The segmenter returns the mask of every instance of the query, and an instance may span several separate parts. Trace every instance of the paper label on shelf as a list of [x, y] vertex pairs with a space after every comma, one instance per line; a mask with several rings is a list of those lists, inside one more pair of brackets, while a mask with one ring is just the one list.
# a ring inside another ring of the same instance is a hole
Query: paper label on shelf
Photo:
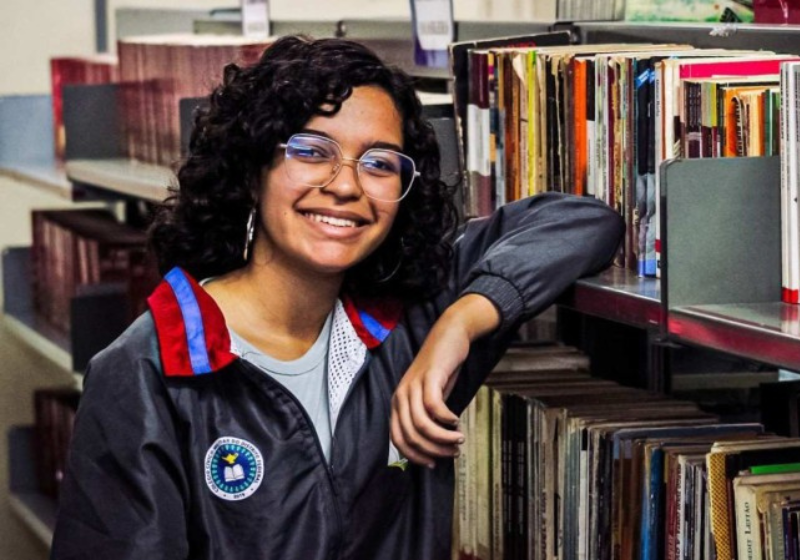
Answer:
[[270, 36], [270, 25], [268, 0], [241, 0], [242, 26], [243, 36], [255, 38], [265, 38]]
[[446, 50], [453, 39], [454, 28], [453, 19], [452, 0], [412, 0], [412, 7], [415, 18], [414, 32], [421, 48], [425, 50]]

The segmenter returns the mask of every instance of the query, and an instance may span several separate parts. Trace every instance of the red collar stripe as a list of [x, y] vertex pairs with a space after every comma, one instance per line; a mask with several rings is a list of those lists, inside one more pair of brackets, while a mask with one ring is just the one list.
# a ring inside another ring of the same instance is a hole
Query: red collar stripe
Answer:
[[221, 369], [237, 358], [230, 351], [230, 338], [221, 312], [211, 297], [187, 274], [179, 268], [173, 268], [147, 301], [155, 322], [164, 373], [168, 376], [194, 376]]
[[357, 305], [351, 297], [346, 296], [342, 298], [345, 311], [358, 336], [370, 350], [380, 345], [397, 325], [402, 309], [400, 304], [393, 301], [385, 302], [381, 305], [370, 305], [368, 301], [366, 305]]

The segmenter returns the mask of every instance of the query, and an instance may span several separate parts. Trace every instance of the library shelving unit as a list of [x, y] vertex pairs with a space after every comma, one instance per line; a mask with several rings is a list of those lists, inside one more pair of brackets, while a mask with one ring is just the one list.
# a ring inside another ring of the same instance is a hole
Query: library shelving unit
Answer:
[[50, 95], [19, 95], [0, 97], [0, 122], [4, 123], [0, 131], [0, 176], [8, 177], [46, 191], [66, 200], [72, 200], [74, 195], [72, 185], [67, 179], [65, 172], [56, 165], [53, 148], [53, 123], [51, 99]]
[[[678, 345], [696, 346], [795, 371], [800, 371], [800, 322], [796, 308], [780, 303], [780, 253], [779, 162], [773, 158], [669, 161], [662, 166], [663, 279], [639, 278], [629, 270], [612, 269], [596, 277], [580, 280], [561, 301], [560, 314], [570, 325], [565, 332], [578, 327], [600, 342], [593, 350], [607, 373], [650, 388], [668, 390], [670, 375], [669, 349]], [[64, 88], [65, 126], [82, 131], [77, 142], [67, 145], [68, 162], [63, 172], [40, 153], [21, 152], [0, 135], [0, 173], [23, 177], [32, 185], [56, 191], [69, 200], [95, 197], [104, 200], [157, 202], [163, 200], [176, 179], [171, 169], [121, 159], [118, 142], [112, 140], [119, 131], [113, 104], [114, 86], [77, 86]], [[70, 372], [80, 372], [94, 352], [102, 348], [124, 328], [124, 319], [108, 312], [122, 295], [109, 290], [73, 300], [73, 326], [104, 319], [106, 328], [74, 329], [70, 338], [47, 329], [33, 314], [30, 284], [30, 248], [10, 248], [3, 254], [3, 288], [6, 293], [4, 315], [11, 332]], [[646, 25], [600, 22], [560, 26], [572, 31], [576, 42], [684, 42], [703, 47], [763, 48], [800, 54], [800, 27], [656, 24]], [[420, 70], [413, 66], [409, 22], [340, 21], [336, 22], [275, 22], [275, 33], [311, 32], [317, 36], [344, 36], [364, 41], [385, 57], [444, 90], [451, 89], [446, 70]], [[32, 482], [15, 460], [11, 462], [12, 508], [46, 543], [51, 538], [55, 504], [32, 490]], [[456, 22], [458, 40], [537, 33], [554, 26], [546, 23]], [[454, 121], [444, 113], [434, 120], [443, 151], [443, 176], [447, 179], [460, 175]], [[607, 325], [618, 325], [636, 348], [635, 376], [614, 367], [620, 341], [598, 348], [612, 339], [601, 337]], [[51, 146], [52, 120], [48, 121], [50, 98], [26, 100], [42, 118], [37, 137], [18, 145]], [[235, 15], [198, 18], [194, 30], [235, 33], [239, 28]], [[9, 433], [10, 457], [31, 457], [30, 429], [22, 428]], [[25, 112], [0, 102], [0, 118], [4, 124]], [[189, 104], [180, 111], [188, 123]]]

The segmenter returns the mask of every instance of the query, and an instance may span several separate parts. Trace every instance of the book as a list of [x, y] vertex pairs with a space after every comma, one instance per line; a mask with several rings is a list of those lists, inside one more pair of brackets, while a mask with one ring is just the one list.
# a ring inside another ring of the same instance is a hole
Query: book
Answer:
[[46, 321], [66, 334], [71, 330], [70, 300], [91, 287], [122, 285], [127, 295], [129, 317], [131, 321], [146, 310], [146, 298], [158, 282], [159, 277], [155, 263], [147, 255], [145, 233], [125, 224], [119, 223], [109, 211], [97, 209], [33, 211], [32, 216], [32, 257], [34, 310]]
[[[477, 106], [468, 108], [478, 100], [470, 101], [470, 92], [474, 80], [480, 80], [479, 76], [470, 71], [471, 51], [483, 50], [507, 47], [518, 47], [538, 45], [556, 45], [570, 44], [570, 35], [567, 31], [508, 37], [477, 41], [467, 41], [452, 43], [449, 48], [451, 73], [454, 78], [453, 93], [457, 136], [460, 146], [459, 154], [462, 159], [461, 168], [467, 171], [465, 190], [465, 214], [470, 217], [481, 216], [478, 205], [478, 185], [473, 184], [469, 176], [471, 170], [477, 172], [478, 154], [469, 152], [477, 150], [477, 144], [469, 142], [469, 138], [483, 137], [483, 117], [477, 110]], [[478, 117], [482, 120], [473, 122]], [[469, 127], [473, 127], [472, 133]]]
[[170, 167], [181, 158], [179, 104], [180, 99], [207, 97], [221, 80], [224, 67], [231, 62], [244, 66], [255, 63], [271, 41], [228, 35], [171, 34], [133, 37], [118, 40], [119, 74], [121, 85], [121, 104], [125, 150], [129, 158]]
[[714, 445], [707, 457], [707, 461], [712, 531], [719, 560], [732, 560], [735, 556], [737, 548], [735, 531], [732, 530], [734, 517], [733, 509], [732, 480], [741, 470], [757, 465], [791, 462], [800, 457], [800, 441], [780, 439], [772, 441], [758, 441], [735, 443], [720, 442]]
[[51, 94], [53, 107], [54, 151], [57, 162], [63, 162], [65, 156], [66, 138], [63, 114], [63, 87], [71, 85], [93, 85], [117, 82], [119, 78], [117, 57], [106, 54], [96, 54], [96, 55], [77, 57], [56, 57], [50, 59]]
[[746, 474], [735, 477], [733, 481], [733, 491], [735, 506], [735, 515], [737, 542], [737, 559], [742, 560], [760, 560], [765, 557], [764, 551], [766, 542], [766, 520], [764, 515], [766, 507], [765, 494], [772, 492], [793, 491], [800, 495], [800, 473], [782, 473], [780, 474]]

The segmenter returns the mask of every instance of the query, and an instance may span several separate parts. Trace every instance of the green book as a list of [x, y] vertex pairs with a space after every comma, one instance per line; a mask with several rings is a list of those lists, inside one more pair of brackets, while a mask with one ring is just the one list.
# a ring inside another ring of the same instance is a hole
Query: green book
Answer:
[[750, 473], [754, 475], [780, 474], [800, 472], [800, 463], [789, 463], [785, 464], [779, 464], [756, 466], [750, 467]]

